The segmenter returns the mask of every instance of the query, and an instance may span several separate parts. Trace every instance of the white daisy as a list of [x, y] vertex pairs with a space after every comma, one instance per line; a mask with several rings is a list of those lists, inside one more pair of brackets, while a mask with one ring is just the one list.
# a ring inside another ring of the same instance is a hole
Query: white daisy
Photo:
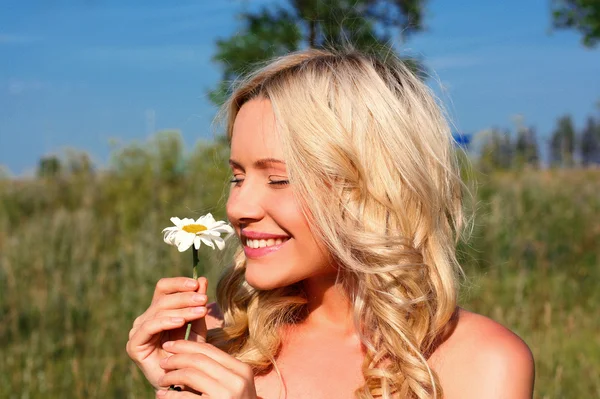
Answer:
[[216, 245], [219, 250], [223, 249], [225, 245], [224, 239], [221, 238], [221, 234], [233, 234], [233, 228], [224, 221], [216, 221], [212, 215], [209, 213], [195, 220], [188, 218], [180, 219], [174, 216], [170, 219], [175, 226], [163, 229], [164, 241], [168, 244], [176, 246], [181, 253], [190, 248], [193, 244], [195, 249], [199, 249], [202, 243], [214, 249]]

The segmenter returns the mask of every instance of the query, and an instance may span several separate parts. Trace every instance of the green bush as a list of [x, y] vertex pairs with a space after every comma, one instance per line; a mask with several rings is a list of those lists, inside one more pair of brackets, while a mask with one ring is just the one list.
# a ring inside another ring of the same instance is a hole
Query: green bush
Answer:
[[[149, 143], [133, 144], [115, 150], [109, 170], [100, 173], [88, 168], [66, 175], [46, 175], [31, 181], [0, 179], [0, 342], [3, 358], [0, 364], [0, 398], [128, 398], [151, 397], [151, 390], [124, 351], [132, 320], [148, 306], [156, 280], [164, 276], [190, 275], [191, 259], [163, 243], [161, 232], [172, 216], [199, 216], [210, 211], [219, 219], [224, 218], [228, 148], [222, 143], [204, 143], [185, 155], [179, 134], [170, 132], [155, 138]], [[600, 391], [600, 322], [596, 316], [600, 297], [594, 285], [599, 281], [600, 203], [600, 170], [495, 172], [478, 178], [480, 185], [477, 195], [478, 212], [470, 242], [458, 248], [468, 279], [463, 286], [462, 306], [492, 317], [517, 332], [533, 349], [537, 367], [536, 398], [577, 398], [596, 397]], [[217, 277], [228, 259], [210, 251], [200, 251], [213, 292]]]

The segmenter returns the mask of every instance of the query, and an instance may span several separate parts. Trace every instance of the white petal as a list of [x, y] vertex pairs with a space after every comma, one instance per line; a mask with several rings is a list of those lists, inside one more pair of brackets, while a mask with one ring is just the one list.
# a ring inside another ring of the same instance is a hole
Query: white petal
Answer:
[[221, 233], [226, 233], [230, 234], [234, 232], [233, 228], [231, 226], [227, 225], [224, 225], [222, 226], [211, 230]]
[[181, 226], [183, 226], [191, 224], [195, 224], [195, 223], [194, 219], [188, 218], [184, 218], [181, 222]]
[[213, 240], [217, 246], [219, 250], [221, 250], [223, 249], [225, 245], [225, 241], [222, 238], [218, 237], [214, 237]]
[[211, 213], [207, 213], [207, 214], [203, 216], [198, 219], [198, 223], [199, 223], [209, 228], [211, 228], [216, 222], [214, 218]]
[[177, 246], [181, 240], [181, 231], [177, 231], [179, 232], [174, 232], [170, 234], [170, 239], [173, 243], [173, 245]]
[[177, 227], [169, 227], [162, 230], [163, 234], [168, 235], [166, 234], [171, 234], [175, 233], [179, 231], [179, 228]]
[[211, 241], [211, 240], [202, 236], [198, 236], [204, 244], [214, 249], [214, 245]]
[[197, 251], [200, 248], [201, 244], [200, 236], [195, 236], [194, 239], [194, 246]]
[[189, 249], [192, 244], [193, 244], [195, 235], [191, 234], [186, 234], [184, 235], [180, 235], [179, 237], [179, 241], [177, 245], [179, 252], [183, 252], [188, 249]]
[[176, 245], [174, 243], [174, 240], [176, 236], [178, 231], [175, 227], [173, 231], [171, 228], [169, 228], [164, 230], [163, 229], [164, 235], [163, 239], [165, 243], [172, 245]]
[[210, 236], [215, 237], [213, 236], [219, 237], [220, 235], [221, 234], [217, 231], [211, 230], [207, 230], [202, 232], [201, 231], [201, 235]]
[[175, 226], [180, 227], [181, 227], [181, 220], [177, 217], [174, 217], [170, 218], [171, 221]]

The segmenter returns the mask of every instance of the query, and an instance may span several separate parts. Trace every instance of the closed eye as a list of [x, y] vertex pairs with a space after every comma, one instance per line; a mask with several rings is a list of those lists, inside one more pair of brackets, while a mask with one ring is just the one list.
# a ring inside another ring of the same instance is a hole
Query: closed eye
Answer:
[[234, 177], [230, 179], [230, 183], [233, 184], [237, 185], [236, 186], [240, 184], [244, 179], [242, 178]]
[[289, 184], [289, 180], [284, 178], [278, 178], [270, 176], [269, 179], [269, 185], [284, 186]]
[[[269, 185], [278, 186], [285, 186], [291, 183], [289, 181], [288, 179], [270, 179], [268, 182]], [[238, 187], [245, 179], [241, 177], [238, 177], [234, 176], [228, 181], [232, 184], [234, 184]]]

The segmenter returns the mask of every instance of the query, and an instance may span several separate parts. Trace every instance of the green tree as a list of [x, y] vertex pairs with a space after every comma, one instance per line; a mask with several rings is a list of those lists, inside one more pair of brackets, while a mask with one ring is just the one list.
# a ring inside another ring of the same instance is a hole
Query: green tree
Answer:
[[586, 126], [581, 134], [580, 145], [580, 149], [582, 164], [586, 166], [593, 164], [600, 164], [600, 123], [597, 123], [593, 117], [589, 117]]
[[[337, 47], [351, 42], [358, 50], [385, 54], [393, 50], [391, 43], [395, 31], [402, 42], [413, 33], [423, 29], [423, 12], [425, 0], [289, 0], [284, 5], [280, 4], [262, 8], [256, 12], [247, 12], [240, 15], [244, 25], [242, 31], [229, 38], [217, 41], [217, 53], [212, 59], [221, 65], [223, 72], [222, 79], [217, 88], [210, 92], [210, 99], [217, 104], [222, 104], [229, 92], [231, 82], [252, 68], [270, 58], [306, 47], [314, 48]], [[407, 60], [416, 72], [423, 71], [418, 60]]]
[[558, 29], [576, 29], [583, 35], [582, 40], [583, 44], [588, 47], [595, 47], [600, 37], [600, 0], [552, 0], [552, 6], [553, 26]]
[[56, 177], [60, 175], [62, 170], [62, 165], [60, 159], [54, 155], [42, 157], [38, 163], [37, 176], [44, 178], [51, 178]]
[[515, 145], [515, 167], [520, 168], [526, 165], [536, 168], [539, 166], [539, 153], [536, 133], [533, 127], [527, 128], [523, 127], [518, 129], [517, 133], [517, 137]]
[[575, 131], [570, 114], [562, 117], [558, 120], [556, 128], [552, 135], [550, 143], [550, 148], [551, 164], [555, 166], [572, 167], [574, 163], [575, 137]]
[[513, 164], [515, 148], [511, 141], [510, 132], [506, 131], [503, 132], [497, 129], [492, 129], [485, 142], [481, 148], [479, 162], [480, 169], [487, 172], [497, 169], [509, 169]]
[[79, 150], [72, 148], [66, 148], [62, 157], [65, 171], [65, 172], [72, 176], [77, 176], [88, 177], [94, 174], [94, 166], [89, 154], [84, 151]]

